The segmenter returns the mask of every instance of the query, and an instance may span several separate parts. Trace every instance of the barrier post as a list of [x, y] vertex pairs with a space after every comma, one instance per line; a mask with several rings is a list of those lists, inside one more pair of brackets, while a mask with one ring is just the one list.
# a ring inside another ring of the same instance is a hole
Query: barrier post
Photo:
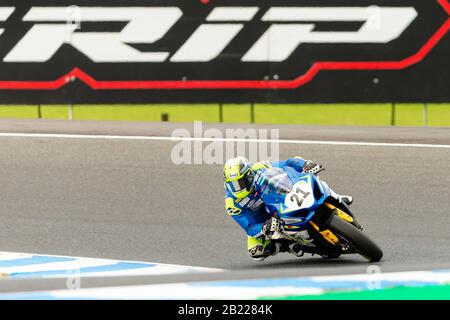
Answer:
[[428, 104], [426, 103], [424, 103], [423, 114], [423, 126], [426, 127], [428, 126]]
[[396, 120], [396, 104], [394, 103], [392, 103], [391, 108], [391, 126], [395, 126]]
[[73, 104], [70, 104], [68, 107], [68, 120], [73, 120]]
[[223, 104], [221, 103], [219, 103], [219, 122], [222, 123], [224, 119], [223, 118]]
[[254, 103], [251, 103], [250, 106], [250, 119], [251, 123], [255, 123], [255, 118], [254, 107]]

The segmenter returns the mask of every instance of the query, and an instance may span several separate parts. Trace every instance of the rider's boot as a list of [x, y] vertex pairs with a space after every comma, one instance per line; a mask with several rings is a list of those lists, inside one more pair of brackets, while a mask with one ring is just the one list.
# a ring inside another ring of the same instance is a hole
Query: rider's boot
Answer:
[[338, 195], [337, 194], [338, 198], [339, 203], [340, 203], [344, 202], [345, 204], [350, 205], [353, 203], [353, 198], [351, 196], [345, 195]]
[[266, 245], [267, 246], [259, 245], [258, 245], [254, 247], [249, 250], [251, 256], [253, 260], [258, 261], [264, 261], [267, 257], [271, 256], [274, 256], [281, 252], [283, 252], [282, 249], [282, 244], [280, 243], [275, 242], [271, 242]]
[[256, 261], [262, 261], [266, 259], [270, 254], [264, 247], [263, 245], [257, 245], [250, 249], [249, 248], [249, 252], [250, 254], [252, 259]]
[[353, 203], [353, 199], [351, 196], [345, 195], [340, 195], [338, 194], [330, 188], [326, 182], [322, 181], [322, 183], [330, 189], [331, 195], [332, 197], [339, 201], [339, 203], [344, 203], [348, 205], [348, 206], [352, 204]]

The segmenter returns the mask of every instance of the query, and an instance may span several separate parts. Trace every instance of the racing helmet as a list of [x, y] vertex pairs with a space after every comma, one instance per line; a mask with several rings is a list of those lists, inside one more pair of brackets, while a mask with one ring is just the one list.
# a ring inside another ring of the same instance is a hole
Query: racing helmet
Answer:
[[225, 188], [232, 193], [235, 197], [240, 199], [244, 198], [249, 195], [252, 191], [254, 186], [254, 171], [250, 163], [247, 158], [241, 157], [229, 159], [224, 166], [224, 176]]

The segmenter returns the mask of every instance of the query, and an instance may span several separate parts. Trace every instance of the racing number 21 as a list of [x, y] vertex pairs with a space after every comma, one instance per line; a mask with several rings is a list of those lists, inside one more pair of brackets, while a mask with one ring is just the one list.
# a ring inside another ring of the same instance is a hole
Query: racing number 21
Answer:
[[[297, 203], [298, 207], [301, 207], [305, 199], [311, 194], [310, 192], [306, 192], [300, 188], [298, 186], [295, 191], [295, 193], [292, 193], [290, 197], [290, 200]], [[302, 195], [302, 197], [299, 196], [299, 193], [303, 194]]]

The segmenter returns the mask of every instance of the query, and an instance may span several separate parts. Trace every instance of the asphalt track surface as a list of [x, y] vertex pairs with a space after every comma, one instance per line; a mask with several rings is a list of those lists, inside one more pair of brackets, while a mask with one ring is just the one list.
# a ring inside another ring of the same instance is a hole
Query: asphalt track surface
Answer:
[[[294, 276], [328, 274], [364, 273], [368, 265], [360, 256], [348, 256], [332, 262], [318, 257], [306, 256], [299, 259], [284, 253], [261, 262], [253, 262], [247, 254], [245, 234], [225, 212], [221, 165], [174, 165], [169, 157], [176, 142], [163, 140], [71, 139], [40, 137], [0, 137], [0, 251], [21, 252], [156, 262], [228, 269], [231, 273], [211, 275], [148, 277], [87, 280], [88, 285], [103, 285], [170, 282], [176, 281], [255, 277]], [[450, 266], [450, 148], [296, 144], [282, 143], [280, 147], [280, 159], [298, 155], [324, 164], [327, 169], [321, 176], [336, 192], [353, 195], [355, 201], [352, 207], [366, 233], [380, 245], [384, 252], [384, 259], [378, 264], [382, 271], [417, 270]], [[450, 145], [450, 128], [388, 128], [277, 126], [280, 130], [280, 138], [305, 140], [435, 144]], [[192, 124], [169, 124], [102, 122], [79, 122], [28, 120], [1, 120], [0, 132], [32, 133], [167, 136], [176, 128], [192, 129]], [[66, 284], [55, 280], [17, 280], [5, 281], [0, 291], [19, 291], [25, 288], [55, 288]], [[204, 126], [222, 129], [251, 126], [229, 124]], [[276, 128], [258, 125], [254, 128]]]

